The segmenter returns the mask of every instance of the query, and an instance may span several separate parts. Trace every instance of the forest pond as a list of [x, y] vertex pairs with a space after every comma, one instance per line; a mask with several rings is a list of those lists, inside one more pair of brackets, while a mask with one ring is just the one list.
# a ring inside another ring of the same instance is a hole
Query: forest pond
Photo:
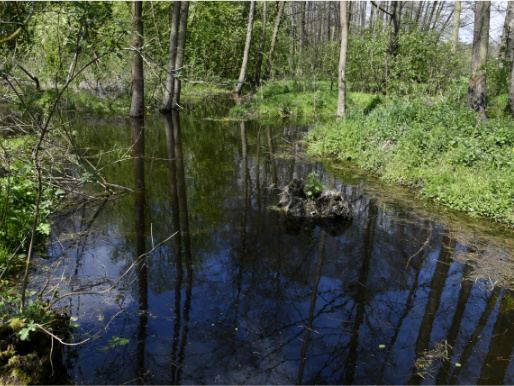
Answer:
[[[78, 384], [467, 384], [514, 384], [514, 367], [510, 361], [514, 345], [514, 294], [491, 275], [478, 276], [482, 259], [510, 260], [513, 251], [508, 234], [490, 230], [490, 222], [467, 220], [428, 205], [404, 188], [394, 188], [350, 166], [310, 159], [303, 152], [300, 140], [311, 124], [292, 120], [238, 121], [223, 119], [227, 106], [218, 99], [163, 118], [158, 112], [145, 117], [144, 126], [128, 120], [94, 119], [78, 121], [72, 129], [82, 150], [104, 151], [103, 157], [90, 160], [101, 167], [123, 156], [127, 160], [113, 163], [104, 169], [105, 180], [132, 190], [119, 199], [81, 202], [54, 220], [54, 235], [30, 283], [36, 288], [59, 286], [59, 294], [83, 292], [59, 301], [80, 324], [73, 337], [77, 342], [95, 334], [87, 343], [66, 348], [65, 363], [71, 382]], [[294, 177], [303, 178], [316, 171], [324, 185], [341, 191], [354, 205], [353, 222], [330, 228], [289, 221], [281, 214], [269, 208], [278, 202], [280, 189]], [[84, 170], [76, 173], [88, 178]]]

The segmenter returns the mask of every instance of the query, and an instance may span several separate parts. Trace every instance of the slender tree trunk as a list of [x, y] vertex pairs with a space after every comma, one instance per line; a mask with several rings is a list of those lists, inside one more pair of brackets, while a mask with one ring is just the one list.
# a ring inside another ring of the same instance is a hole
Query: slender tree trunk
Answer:
[[325, 2], [321, 3], [320, 1], [319, 10], [319, 23], [318, 42], [323, 44], [324, 40], [325, 20], [325, 12], [326, 4]]
[[[510, 81], [509, 88], [509, 92], [508, 103], [512, 117], [514, 117], [514, 60], [512, 60], [511, 63]], [[511, 51], [511, 55], [513, 54]]]
[[130, 112], [130, 116], [135, 117], [143, 116], [144, 112], [144, 84], [143, 61], [140, 52], [143, 45], [143, 31], [142, 8], [142, 1], [132, 1], [133, 34], [132, 35], [133, 39], [132, 43], [133, 45], [132, 76], [132, 99]]
[[424, 3], [423, 1], [420, 1], [419, 6], [418, 6], [414, 20], [414, 24], [419, 28], [419, 21], [420, 21], [423, 9]]
[[433, 21], [432, 26], [432, 31], [435, 31], [436, 29], [437, 23], [439, 22], [441, 13], [443, 8], [444, 8], [445, 3], [444, 2], [440, 2], [438, 10], [437, 9], [436, 15]]
[[391, 32], [389, 44], [389, 48], [388, 52], [390, 56], [396, 56], [398, 49], [398, 39], [399, 27], [398, 2], [392, 0], [390, 8], [390, 22]]
[[245, 79], [248, 62], [250, 48], [253, 28], [253, 24], [255, 5], [255, 1], [251, 1], [250, 8], [246, 39], [244, 51], [243, 60], [239, 77], [237, 87], [236, 85], [235, 91], [236, 95], [240, 98]]
[[262, 28], [261, 39], [258, 57], [256, 65], [255, 81], [255, 85], [257, 86], [260, 84], [261, 66], [262, 68], [263, 53], [266, 37], [267, 12], [267, 2], [263, 0]]
[[[513, 36], [512, 37], [513, 32], [514, 16], [514, 1], [508, 1], [507, 9], [503, 28], [501, 40], [501, 44], [499, 56], [500, 61], [499, 63], [500, 67], [503, 67], [503, 61], [507, 60], [507, 55], [509, 52], [509, 48], [512, 44]], [[510, 57], [508, 60], [512, 60], [514, 58]]]
[[366, 15], [367, 5], [367, 1], [362, 1], [361, 10], [360, 20], [361, 28], [361, 39], [365, 38], [364, 37], [364, 32], [366, 25]]
[[472, 54], [472, 61], [470, 85], [468, 91], [468, 99], [467, 106], [479, 113], [480, 120], [487, 121], [485, 113], [486, 107], [486, 71], [489, 34], [491, 1], [475, 1], [475, 13], [474, 30]]
[[455, 53], [457, 48], [458, 42], [460, 24], [461, 6], [461, 1], [455, 1], [454, 10], [454, 16], [452, 34], [452, 45], [451, 49], [453, 53]]
[[433, 44], [438, 44], [438, 43], [443, 32], [445, 31], [448, 24], [453, 15], [454, 10], [451, 10], [446, 20], [443, 24]]
[[269, 78], [271, 71], [271, 62], [272, 58], [275, 48], [277, 38], [283, 12], [285, 5], [285, 1], [280, 1], [279, 12], [278, 10], [277, 18], [275, 24], [271, 42], [271, 45], [266, 65], [265, 73], [263, 78], [266, 80]]
[[299, 57], [299, 75], [303, 77], [303, 69], [305, 41], [305, 6], [306, 2], [302, 1], [301, 3], [300, 1], [299, 20]]
[[[181, 12], [179, 30], [178, 45], [175, 66], [175, 71], [181, 71], [183, 65], [184, 51], [186, 39], [187, 23], [188, 19], [189, 1], [183, 1], [181, 5]], [[181, 89], [181, 79], [175, 78], [174, 90], [173, 99], [173, 108], [175, 109], [179, 108]]]
[[330, 7], [331, 3], [330, 1], [326, 1], [325, 4], [325, 29], [324, 33], [325, 35], [324, 42], [327, 43], [330, 39]]
[[375, 8], [373, 5], [372, 3], [370, 11], [369, 24], [369, 29], [372, 30], [373, 30], [375, 22], [374, 15], [376, 6]]
[[164, 113], [172, 110], [172, 106], [174, 90], [175, 78], [174, 74], [175, 70], [176, 53], [177, 49], [179, 16], [180, 18], [181, 1], [174, 1], [173, 8], [173, 12], [171, 24], [170, 39], [168, 62], [167, 77], [165, 93], [163, 102], [160, 111]]
[[347, 5], [347, 1], [342, 1], [340, 5], [340, 15], [342, 27], [341, 40], [340, 56], [339, 60], [338, 77], [338, 95], [337, 110], [336, 117], [340, 118], [345, 116], [346, 112], [346, 65], [348, 42], [348, 28]]

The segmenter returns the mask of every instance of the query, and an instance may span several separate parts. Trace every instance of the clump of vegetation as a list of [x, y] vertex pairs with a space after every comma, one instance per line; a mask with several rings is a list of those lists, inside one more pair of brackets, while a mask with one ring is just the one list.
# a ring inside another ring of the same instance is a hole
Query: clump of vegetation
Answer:
[[56, 313], [48, 310], [47, 305], [39, 299], [34, 297], [35, 291], [27, 293], [26, 302], [22, 310], [21, 303], [21, 295], [12, 290], [8, 290], [0, 293], [0, 318], [2, 322], [0, 329], [0, 383], [5, 384], [42, 384], [55, 382], [58, 377], [62, 377], [61, 373], [52, 368], [52, 362], [58, 364], [62, 355], [62, 347], [56, 338], [61, 340], [67, 337], [74, 326], [70, 324], [70, 318], [66, 315]]
[[317, 173], [313, 172], [307, 176], [307, 177], [304, 190], [305, 190], [306, 194], [309, 198], [316, 198], [320, 196], [325, 187], [319, 179]]
[[[34, 209], [36, 205], [37, 195], [36, 171], [32, 165], [19, 161], [11, 162], [12, 158], [8, 156], [0, 159], [2, 170], [0, 176], [0, 275], [5, 271], [11, 274], [15, 274], [20, 266], [24, 263], [32, 229], [34, 217]], [[39, 218], [42, 219], [37, 226], [34, 241], [35, 246], [41, 246], [49, 235], [51, 230], [50, 223], [47, 217], [50, 213], [52, 207], [64, 193], [63, 190], [48, 186], [43, 186], [39, 209]], [[28, 150], [26, 145], [32, 142], [29, 137], [17, 137], [12, 139], [2, 140], [2, 147], [4, 151], [4, 155], [16, 152], [21, 153]]]

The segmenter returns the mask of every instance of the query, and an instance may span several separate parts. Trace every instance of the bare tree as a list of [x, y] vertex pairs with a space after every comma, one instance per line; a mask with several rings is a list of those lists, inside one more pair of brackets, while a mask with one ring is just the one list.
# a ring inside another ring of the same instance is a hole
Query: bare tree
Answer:
[[[500, 54], [499, 52], [500, 66], [503, 66], [503, 61], [507, 59], [508, 54], [510, 54], [509, 50], [509, 46], [513, 43], [511, 41], [513, 38], [512, 33], [513, 33], [512, 29], [512, 25], [514, 20], [514, 1], [508, 1], [505, 19], [502, 34], [501, 41]], [[512, 56], [507, 60], [512, 61]]]
[[303, 58], [305, 46], [305, 16], [306, 8], [305, 6], [306, 2], [301, 0], [300, 5], [300, 9], [299, 13], [300, 17], [299, 26], [299, 61], [300, 59], [299, 72], [300, 76], [304, 75], [303, 74]]
[[[178, 45], [175, 66], [175, 71], [180, 71], [182, 70], [186, 37], [187, 26], [189, 6], [189, 1], [184, 1], [181, 5], [181, 12], [179, 30]], [[174, 109], [178, 108], [180, 102], [181, 84], [181, 80], [175, 77], [173, 100], [172, 104]]]
[[266, 35], [267, 13], [267, 2], [263, 1], [262, 25], [261, 39], [259, 48], [259, 52], [257, 61], [256, 66], [255, 80], [255, 84], [258, 85], [260, 84], [260, 79], [261, 69], [263, 57], [263, 52], [265, 43]]
[[177, 50], [178, 31], [179, 17], [180, 17], [181, 1], [174, 1], [173, 8], [173, 12], [171, 24], [170, 39], [169, 54], [168, 58], [167, 77], [166, 86], [164, 98], [162, 105], [160, 109], [161, 112], [167, 112], [171, 111], [173, 99], [175, 78], [174, 71], [175, 73], [175, 66]]
[[266, 65], [264, 77], [263, 77], [266, 81], [269, 77], [271, 72], [271, 63], [272, 57], [274, 52], [278, 34], [285, 5], [285, 1], [281, 1], [280, 4], [273, 32], [270, 49]]
[[130, 112], [130, 116], [135, 117], [143, 116], [144, 112], [144, 84], [143, 61], [141, 54], [141, 50], [143, 45], [143, 30], [142, 7], [142, 1], [133, 1], [132, 4], [133, 31], [132, 35], [133, 39], [132, 43], [133, 45], [132, 72], [132, 99]]
[[455, 53], [457, 48], [458, 42], [460, 24], [461, 6], [461, 1], [455, 1], [454, 10], [454, 16], [452, 34], [452, 45], [451, 49], [453, 53]]
[[243, 58], [241, 69], [237, 85], [235, 89], [236, 96], [241, 96], [241, 93], [246, 74], [248, 64], [248, 60], [251, 42], [252, 33], [253, 29], [253, 25], [255, 5], [255, 1], [251, 1], [250, 8], [246, 39]]
[[474, 30], [472, 54], [471, 76], [470, 85], [468, 89], [468, 97], [467, 106], [472, 109], [478, 112], [481, 120], [486, 121], [487, 119], [485, 114], [486, 106], [486, 73], [485, 69], [487, 62], [488, 43], [489, 37], [490, 15], [491, 1], [475, 1], [475, 13]]
[[341, 117], [345, 116], [346, 112], [346, 65], [348, 42], [348, 25], [347, 2], [342, 0], [340, 8], [340, 17], [342, 26], [341, 41], [340, 56], [339, 60], [338, 77], [338, 95], [337, 110], [336, 117]]

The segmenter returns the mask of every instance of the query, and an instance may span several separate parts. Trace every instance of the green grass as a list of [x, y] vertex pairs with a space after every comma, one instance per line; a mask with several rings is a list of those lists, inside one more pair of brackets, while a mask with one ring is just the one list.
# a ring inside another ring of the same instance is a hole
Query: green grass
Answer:
[[489, 122], [482, 122], [453, 94], [436, 102], [426, 103], [426, 98], [414, 100], [398, 100], [387, 105], [381, 104], [369, 113], [362, 108], [351, 108], [344, 120], [318, 123], [306, 138], [310, 153], [314, 155], [331, 155], [339, 158], [353, 160], [361, 167], [376, 173], [386, 180], [418, 188], [421, 195], [453, 208], [475, 215], [490, 217], [509, 224], [514, 224], [514, 123], [495, 107], [487, 114], [491, 117]]
[[[232, 108], [229, 114], [232, 117], [242, 118], [243, 117], [266, 117], [311, 116], [315, 115], [320, 116], [332, 116], [335, 114], [337, 102], [337, 84], [332, 85], [332, 91], [330, 82], [326, 81], [311, 82], [284, 80], [280, 80], [271, 82], [257, 89], [253, 98], [241, 106], [236, 106]], [[381, 102], [381, 99], [369, 94], [354, 92], [347, 93], [347, 106], [362, 107], [372, 106], [371, 109]]]

